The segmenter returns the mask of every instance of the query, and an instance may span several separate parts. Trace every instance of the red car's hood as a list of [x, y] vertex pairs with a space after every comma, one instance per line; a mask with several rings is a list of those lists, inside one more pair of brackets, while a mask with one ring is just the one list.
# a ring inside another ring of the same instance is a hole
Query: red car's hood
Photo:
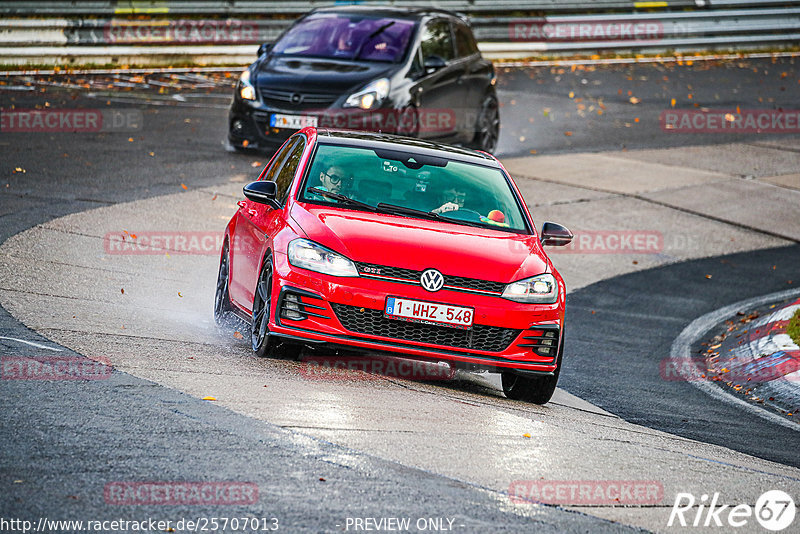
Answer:
[[317, 206], [294, 204], [291, 216], [299, 224], [310, 239], [358, 262], [420, 270], [435, 268], [447, 275], [481, 279], [506, 283], [549, 271], [537, 239], [533, 236], [399, 216]]

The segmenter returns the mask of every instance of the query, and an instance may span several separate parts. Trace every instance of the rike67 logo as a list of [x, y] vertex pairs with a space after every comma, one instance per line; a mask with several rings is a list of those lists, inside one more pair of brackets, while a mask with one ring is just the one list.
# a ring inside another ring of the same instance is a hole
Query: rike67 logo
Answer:
[[677, 493], [667, 524], [668, 527], [676, 526], [687, 527], [722, 527], [727, 529], [743, 527], [751, 523], [754, 517], [760, 526], [770, 531], [782, 531], [794, 523], [796, 511], [794, 501], [790, 495], [780, 490], [770, 490], [760, 496], [753, 507], [748, 504], [740, 504], [733, 506], [729, 504], [721, 504], [719, 492], [710, 497], [705, 493], [698, 499], [691, 493]]

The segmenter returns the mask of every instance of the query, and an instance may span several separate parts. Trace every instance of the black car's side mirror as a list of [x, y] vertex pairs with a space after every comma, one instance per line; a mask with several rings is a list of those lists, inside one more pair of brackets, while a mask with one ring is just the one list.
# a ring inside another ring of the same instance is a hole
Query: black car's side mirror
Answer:
[[550, 222], [545, 222], [542, 227], [541, 236], [541, 245], [560, 246], [564, 246], [570, 243], [573, 238], [573, 234], [565, 227], [559, 224]]
[[438, 70], [442, 68], [446, 67], [446, 63], [444, 59], [437, 55], [432, 55], [425, 58], [423, 65], [425, 72], [429, 74]]
[[271, 49], [272, 45], [272, 43], [263, 43], [258, 47], [257, 56], [258, 57], [260, 57], [265, 53]]
[[246, 198], [257, 203], [269, 205], [277, 210], [282, 207], [277, 201], [277, 183], [270, 181], [256, 181], [248, 184], [243, 187], [243, 192]]

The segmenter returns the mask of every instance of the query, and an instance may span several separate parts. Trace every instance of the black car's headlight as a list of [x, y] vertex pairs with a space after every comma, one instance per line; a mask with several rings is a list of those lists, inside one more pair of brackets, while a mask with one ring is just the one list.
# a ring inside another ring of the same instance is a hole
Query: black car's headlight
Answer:
[[514, 301], [524, 303], [555, 303], [558, 297], [558, 286], [555, 277], [551, 274], [547, 273], [518, 281], [507, 285], [501, 297]]
[[288, 258], [291, 265], [312, 271], [339, 277], [359, 277], [355, 264], [349, 259], [342, 255], [309, 240], [300, 238], [290, 242], [288, 246]]
[[356, 107], [367, 110], [378, 107], [389, 94], [390, 86], [390, 81], [386, 78], [382, 78], [373, 81], [359, 91], [349, 96], [345, 102], [344, 107]]
[[251, 74], [249, 70], [245, 70], [242, 74], [239, 81], [239, 96], [244, 100], [256, 100], [255, 87], [250, 83]]

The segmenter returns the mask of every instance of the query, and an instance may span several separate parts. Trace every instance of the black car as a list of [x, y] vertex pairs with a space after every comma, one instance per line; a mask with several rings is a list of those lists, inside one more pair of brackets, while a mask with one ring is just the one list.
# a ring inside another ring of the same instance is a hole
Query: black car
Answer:
[[275, 149], [297, 130], [309, 126], [383, 132], [459, 144], [491, 152], [496, 148], [499, 132], [499, 118], [495, 71], [490, 61], [482, 58], [468, 23], [457, 15], [443, 10], [348, 6], [314, 10], [297, 21], [273, 43], [260, 46], [258, 60], [244, 71], [237, 85], [229, 115], [229, 142], [237, 149], [248, 148]]

